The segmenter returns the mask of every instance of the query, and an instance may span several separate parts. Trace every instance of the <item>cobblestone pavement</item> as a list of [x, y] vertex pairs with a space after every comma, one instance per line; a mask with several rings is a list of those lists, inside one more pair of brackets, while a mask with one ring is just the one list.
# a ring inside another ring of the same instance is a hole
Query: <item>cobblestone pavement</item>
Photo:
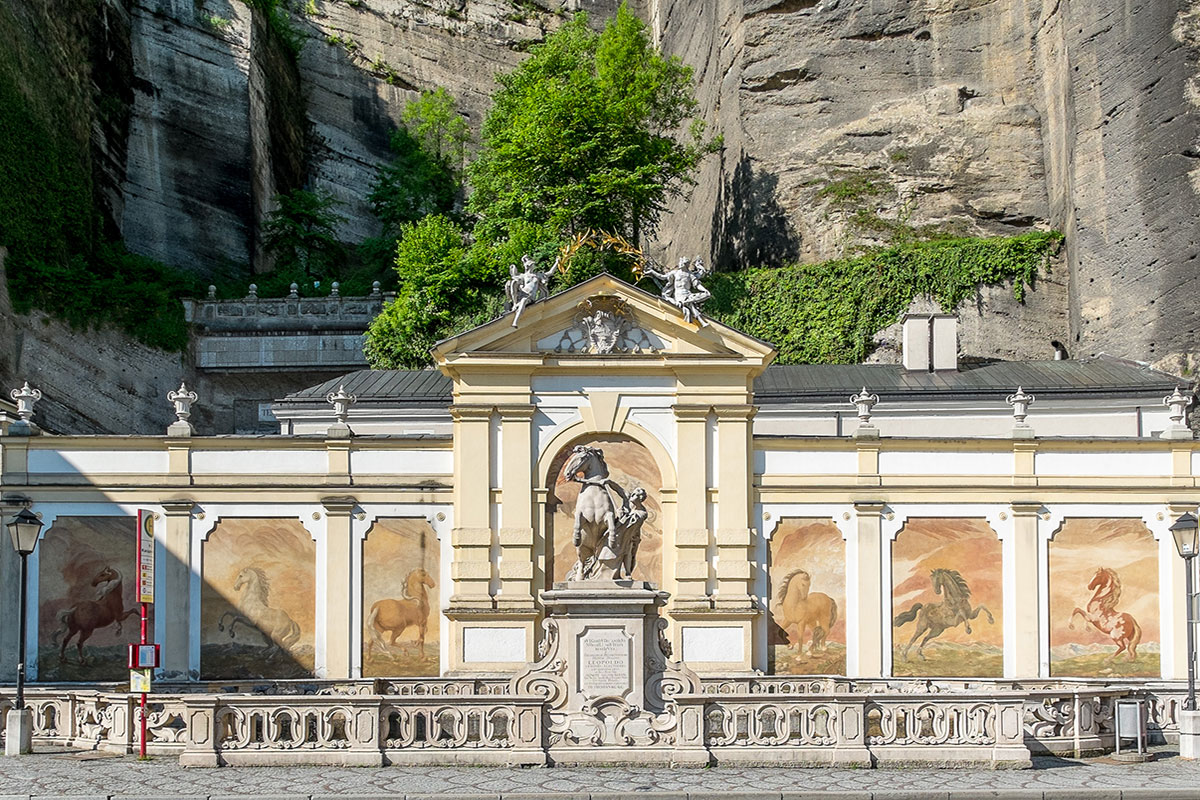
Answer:
[[1200, 798], [1200, 762], [1180, 760], [1172, 749], [1159, 749], [1154, 760], [1143, 764], [1116, 763], [1109, 759], [1036, 758], [1032, 770], [913, 769], [750, 768], [714, 767], [705, 769], [605, 768], [386, 767], [382, 768], [306, 767], [181, 768], [172, 757], [140, 762], [135, 758], [66, 753], [41, 753], [18, 758], [0, 758], [0, 800], [34, 798], [217, 798], [250, 797], [294, 800], [298, 798], [409, 798], [458, 795], [450, 800], [534, 800], [530, 795], [556, 795], [563, 800], [628, 800], [630, 794], [649, 800], [799, 800], [810, 798], [913, 800], [981, 797], [1098, 800]]

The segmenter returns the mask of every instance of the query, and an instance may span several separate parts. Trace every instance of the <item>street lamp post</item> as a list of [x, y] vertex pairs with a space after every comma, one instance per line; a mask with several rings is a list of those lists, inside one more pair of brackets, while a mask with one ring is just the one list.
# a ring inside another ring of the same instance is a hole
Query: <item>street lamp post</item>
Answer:
[[31, 752], [32, 726], [31, 713], [25, 708], [24, 697], [25, 663], [26, 651], [27, 559], [36, 546], [42, 523], [38, 517], [27, 509], [22, 509], [7, 524], [14, 548], [21, 557], [19, 620], [19, 630], [16, 704], [9, 714], [6, 732], [6, 755], [19, 755]]
[[1195, 622], [1193, 610], [1196, 601], [1193, 589], [1193, 560], [1200, 551], [1200, 524], [1193, 513], [1183, 513], [1170, 528], [1180, 555], [1185, 561], [1186, 629], [1188, 680], [1187, 698], [1179, 715], [1180, 745], [1180, 755], [1185, 758], [1200, 759], [1200, 714], [1196, 707], [1195, 682], [1196, 653], [1195, 644]]

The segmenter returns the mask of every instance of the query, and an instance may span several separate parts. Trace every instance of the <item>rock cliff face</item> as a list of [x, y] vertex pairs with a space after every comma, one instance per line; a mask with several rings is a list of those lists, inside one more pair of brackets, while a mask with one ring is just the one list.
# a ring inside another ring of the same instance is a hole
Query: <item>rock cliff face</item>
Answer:
[[[649, 23], [659, 45], [695, 68], [703, 114], [726, 148], [706, 161], [693, 194], [666, 214], [651, 246], [661, 255], [708, 253], [720, 268], [831, 258], [857, 243], [882, 243], [913, 229], [991, 236], [1053, 226], [1067, 234], [1063, 252], [1022, 306], [1005, 287], [989, 288], [961, 309], [964, 356], [1052, 357], [1051, 340], [1063, 341], [1072, 357], [1105, 352], [1179, 370], [1196, 366], [1200, 129], [1200, 0], [1132, 4], [1110, 0], [635, 0], [630, 7]], [[267, 269], [258, 232], [275, 193], [302, 186], [328, 189], [344, 203], [341, 236], [353, 243], [378, 232], [366, 198], [403, 107], [423, 89], [448, 88], [477, 132], [499, 72], [510, 69], [572, 10], [587, 9], [599, 23], [614, 13], [619, 0], [316, 0], [296, 4], [295, 25], [307, 37], [298, 60], [289, 55], [260, 8], [238, 0], [94, 0], [98, 16], [86, 46], [100, 95], [124, 100], [93, 116], [93, 152], [103, 214], [132, 250], [206, 274], [245, 264]], [[878, 357], [893, 359], [892, 334], [884, 331]]]
[[[1067, 234], [1064, 258], [1024, 308], [1000, 292], [990, 292], [964, 313], [1005, 339], [998, 355], [1049, 357], [1052, 338], [1064, 342], [1073, 356], [1103, 352], [1179, 368], [1193, 356], [1197, 323], [1195, 305], [1183, 300], [1196, 289], [1197, 133], [1199, 23], [1196, 3], [1176, 0], [1150, 4], [1060, 0], [931, 0], [922, 3], [795, 0], [722, 0], [700, 4], [677, 0], [657, 0], [648, 11], [663, 47], [696, 66], [706, 113], [728, 145], [719, 162], [708, 165], [695, 195], [665, 222], [660, 238], [665, 247], [712, 249], [719, 264], [762, 263], [787, 254], [811, 260], [837, 255], [848, 241], [869, 239], [893, 222], [971, 233], [1012, 233], [1035, 225], [1058, 228]], [[851, 180], [866, 189], [846, 202]], [[994, 348], [991, 333], [979, 345]]]

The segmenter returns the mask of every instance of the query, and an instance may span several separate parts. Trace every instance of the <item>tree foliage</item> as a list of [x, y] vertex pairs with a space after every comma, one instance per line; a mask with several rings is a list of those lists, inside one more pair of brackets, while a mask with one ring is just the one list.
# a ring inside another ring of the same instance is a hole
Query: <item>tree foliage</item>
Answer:
[[336, 212], [337, 200], [329, 192], [298, 189], [275, 197], [276, 208], [272, 211], [263, 225], [264, 244], [267, 251], [275, 260], [275, 268], [278, 273], [297, 274], [309, 279], [336, 274], [344, 255], [344, 249], [336, 234], [336, 225], [344, 219]]
[[489, 240], [502, 240], [517, 223], [546, 223], [562, 234], [595, 227], [634, 238], [653, 230], [668, 200], [686, 192], [694, 183], [692, 176], [702, 157], [720, 144], [704, 137], [703, 122], [689, 119], [696, 110], [691, 71], [675, 57], [665, 58], [652, 46], [644, 24], [623, 6], [600, 34], [588, 27], [586, 14], [578, 14], [531, 52], [531, 56], [510, 74], [497, 76], [501, 86], [483, 126], [480, 152], [468, 171], [473, 191], [469, 207], [479, 218], [476, 235]]
[[458, 113], [452, 96], [440, 87], [407, 104], [402, 114], [402, 125], [391, 136], [392, 161], [381, 168], [371, 188], [369, 199], [377, 216], [384, 225], [385, 235], [394, 242], [403, 226], [431, 214], [453, 214], [462, 189], [462, 171], [469, 134], [466, 122]]

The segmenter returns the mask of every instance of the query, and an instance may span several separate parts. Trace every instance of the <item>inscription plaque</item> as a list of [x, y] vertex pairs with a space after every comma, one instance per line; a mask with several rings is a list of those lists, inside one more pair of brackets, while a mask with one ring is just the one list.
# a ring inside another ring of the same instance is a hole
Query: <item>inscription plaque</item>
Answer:
[[578, 691], [591, 696], [621, 696], [631, 690], [631, 653], [632, 643], [623, 628], [590, 628], [578, 637], [578, 652], [579, 658], [577, 663]]

